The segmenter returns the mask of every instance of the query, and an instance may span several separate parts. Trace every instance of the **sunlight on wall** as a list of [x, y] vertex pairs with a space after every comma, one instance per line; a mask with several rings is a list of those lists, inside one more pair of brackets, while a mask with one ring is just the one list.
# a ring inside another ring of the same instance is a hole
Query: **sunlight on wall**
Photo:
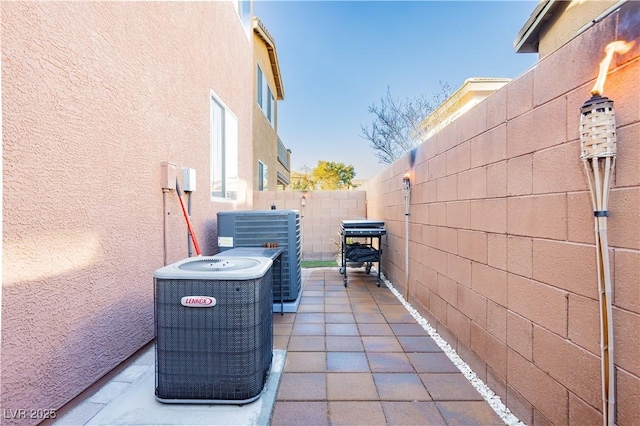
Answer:
[[3, 286], [5, 287], [19, 282], [45, 279], [87, 267], [94, 262], [99, 253], [100, 244], [98, 234], [94, 232], [85, 232], [66, 231], [47, 235], [31, 235], [23, 236], [17, 241], [6, 241], [3, 246]]

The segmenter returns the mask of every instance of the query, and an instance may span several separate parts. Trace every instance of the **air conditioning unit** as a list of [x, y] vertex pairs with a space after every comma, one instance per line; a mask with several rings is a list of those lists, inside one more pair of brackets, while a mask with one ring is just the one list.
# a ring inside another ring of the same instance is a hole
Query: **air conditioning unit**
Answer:
[[272, 260], [264, 257], [244, 258], [236, 257], [208, 256], [188, 258], [157, 270], [154, 274], [154, 290], [156, 349], [156, 399], [166, 403], [204, 403], [245, 404], [258, 398], [263, 390], [271, 364], [273, 352]]
[[273, 291], [274, 301], [279, 303], [281, 291], [285, 302], [292, 302], [298, 300], [301, 293], [301, 228], [300, 213], [296, 210], [255, 210], [251, 211], [229, 211], [217, 213], [218, 247], [222, 254], [231, 248], [248, 247], [261, 247], [268, 243], [276, 243], [285, 250], [282, 256], [283, 268], [283, 276], [280, 276], [279, 268], [274, 268]]

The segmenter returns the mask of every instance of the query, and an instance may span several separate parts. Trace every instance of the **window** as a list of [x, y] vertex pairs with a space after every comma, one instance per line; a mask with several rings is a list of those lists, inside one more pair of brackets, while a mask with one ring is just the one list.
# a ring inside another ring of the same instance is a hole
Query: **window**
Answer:
[[275, 107], [274, 97], [269, 87], [265, 76], [261, 69], [260, 65], [257, 65], [257, 100], [258, 104], [265, 115], [273, 127], [274, 123]]
[[250, 40], [251, 37], [251, 14], [250, 7], [251, 9], [251, 4], [250, 0], [231, 0], [237, 13], [244, 30]]
[[212, 91], [211, 96], [211, 151], [210, 155], [211, 197], [215, 198], [231, 200], [236, 200], [238, 193], [238, 124], [237, 119], [216, 96]]
[[264, 77], [260, 66], [258, 64], [257, 67], [257, 100], [258, 104], [262, 109], [263, 107], [263, 81]]
[[267, 190], [268, 190], [268, 166], [262, 162], [258, 160], [258, 190], [262, 191]]

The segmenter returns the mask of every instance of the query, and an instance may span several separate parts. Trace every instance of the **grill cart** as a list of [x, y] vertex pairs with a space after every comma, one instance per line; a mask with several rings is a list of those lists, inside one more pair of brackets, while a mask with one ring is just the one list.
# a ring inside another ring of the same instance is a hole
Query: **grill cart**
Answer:
[[[381, 237], [386, 234], [383, 221], [367, 219], [357, 219], [353, 220], [342, 220], [340, 229], [341, 241], [341, 265], [340, 272], [344, 277], [344, 285], [347, 286], [347, 264], [359, 267], [364, 266], [367, 274], [369, 273], [374, 262], [378, 263], [377, 284], [379, 288], [381, 282], [380, 275], [380, 261], [382, 252]], [[374, 240], [377, 240], [377, 245], [373, 244]]]

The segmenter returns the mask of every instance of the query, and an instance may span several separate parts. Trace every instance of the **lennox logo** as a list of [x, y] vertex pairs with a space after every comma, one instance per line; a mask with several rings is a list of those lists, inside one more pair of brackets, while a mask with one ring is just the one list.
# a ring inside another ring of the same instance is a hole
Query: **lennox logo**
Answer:
[[181, 305], [188, 307], [212, 307], [216, 305], [216, 300], [214, 297], [204, 296], [186, 296], [181, 298]]

